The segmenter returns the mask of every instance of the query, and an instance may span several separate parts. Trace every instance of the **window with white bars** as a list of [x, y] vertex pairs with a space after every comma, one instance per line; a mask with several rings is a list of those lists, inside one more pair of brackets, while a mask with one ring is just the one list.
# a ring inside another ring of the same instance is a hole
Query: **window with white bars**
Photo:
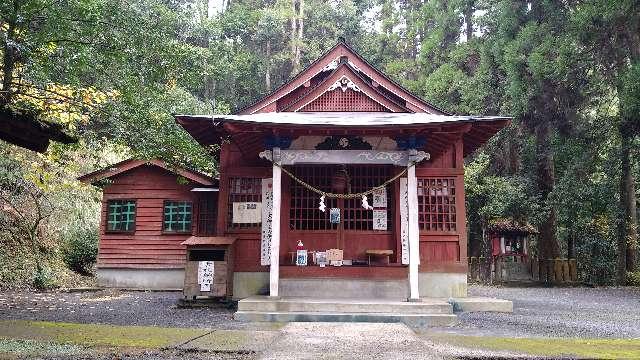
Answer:
[[419, 178], [417, 181], [418, 205], [419, 223], [421, 230], [432, 231], [456, 231], [456, 222], [457, 218], [456, 209], [456, 193], [455, 180], [451, 178]]

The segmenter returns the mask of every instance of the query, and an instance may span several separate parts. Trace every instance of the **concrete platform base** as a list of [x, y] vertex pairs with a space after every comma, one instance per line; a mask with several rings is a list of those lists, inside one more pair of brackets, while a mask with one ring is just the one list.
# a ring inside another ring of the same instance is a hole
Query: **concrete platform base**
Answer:
[[378, 299], [330, 299], [291, 297], [282, 297], [278, 299], [273, 299], [266, 296], [253, 296], [238, 302], [238, 311], [234, 314], [235, 319], [245, 321], [272, 322], [380, 322], [385, 323], [398, 322], [414, 326], [449, 326], [456, 322], [456, 317], [453, 313], [452, 305], [442, 300], [429, 299], [419, 302], [412, 302]]
[[184, 281], [184, 269], [132, 269], [110, 268], [98, 268], [96, 271], [97, 282], [98, 286], [103, 287], [131, 289], [155, 290], [178, 289], [182, 289]]
[[478, 297], [467, 297], [463, 298], [451, 298], [447, 301], [452, 304], [455, 312], [500, 312], [513, 313], [513, 305], [512, 301], [494, 298]]
[[400, 300], [408, 298], [409, 294], [408, 280], [341, 279], [311, 278], [284, 278], [280, 279], [279, 290], [279, 294], [284, 297], [324, 298], [331, 294], [332, 297], [346, 299], [360, 298], [365, 299], [387, 299]]

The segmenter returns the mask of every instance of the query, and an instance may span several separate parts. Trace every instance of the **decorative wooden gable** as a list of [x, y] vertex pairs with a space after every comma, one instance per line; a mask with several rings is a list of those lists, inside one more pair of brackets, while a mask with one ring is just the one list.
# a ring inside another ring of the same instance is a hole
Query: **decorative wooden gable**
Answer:
[[347, 89], [342, 91], [328, 91], [299, 110], [303, 112], [333, 112], [346, 112], [350, 111], [357, 112], [386, 112], [390, 111], [381, 104], [370, 98], [360, 91], [358, 90]]
[[343, 42], [339, 43], [288, 82], [255, 103], [235, 113], [240, 114], [249, 114], [269, 112], [397, 112], [409, 113], [420, 112], [435, 114], [448, 114], [442, 110], [412, 94], [394, 82], [366, 61], [352, 49]]

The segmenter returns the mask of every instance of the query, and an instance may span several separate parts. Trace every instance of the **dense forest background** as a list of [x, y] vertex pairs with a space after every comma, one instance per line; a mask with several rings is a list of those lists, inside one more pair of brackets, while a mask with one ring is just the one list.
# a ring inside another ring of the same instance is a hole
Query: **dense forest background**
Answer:
[[594, 284], [620, 284], [637, 279], [638, 238], [636, 200], [638, 136], [640, 127], [640, 3], [632, 0], [401, 0], [280, 0], [258, 1], [220, 0], [7, 0], [0, 2], [0, 109], [2, 113], [29, 113], [61, 125], [80, 140], [72, 145], [53, 144], [43, 155], [0, 142], [0, 286], [56, 286], [79, 273], [89, 273], [96, 248], [100, 192], [77, 182], [76, 176], [132, 156], [162, 159], [215, 174], [216, 166], [207, 153], [216, 149], [201, 149], [174, 123], [171, 113], [211, 114], [231, 112], [277, 87], [343, 38], [377, 67], [410, 90], [445, 109], [458, 114], [511, 115], [515, 121], [467, 161], [466, 184], [471, 256], [486, 254], [482, 232], [493, 219], [509, 217], [535, 224], [540, 230], [536, 248], [540, 258], [577, 257], [582, 280]]

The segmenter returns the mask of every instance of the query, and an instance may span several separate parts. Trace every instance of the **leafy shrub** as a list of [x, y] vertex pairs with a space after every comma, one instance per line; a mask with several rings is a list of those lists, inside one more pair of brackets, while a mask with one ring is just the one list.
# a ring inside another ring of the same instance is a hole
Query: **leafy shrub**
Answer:
[[33, 285], [36, 289], [41, 290], [46, 290], [51, 289], [56, 287], [54, 276], [51, 270], [48, 268], [39, 264], [38, 264], [36, 268], [36, 272], [33, 281]]
[[633, 272], [627, 272], [627, 285], [632, 286], [640, 286], [640, 271], [637, 271]]
[[78, 273], [85, 275], [90, 275], [94, 264], [95, 264], [98, 252], [98, 231], [94, 228], [83, 228], [79, 229], [73, 230], [66, 234], [63, 249], [63, 259], [68, 268]]

